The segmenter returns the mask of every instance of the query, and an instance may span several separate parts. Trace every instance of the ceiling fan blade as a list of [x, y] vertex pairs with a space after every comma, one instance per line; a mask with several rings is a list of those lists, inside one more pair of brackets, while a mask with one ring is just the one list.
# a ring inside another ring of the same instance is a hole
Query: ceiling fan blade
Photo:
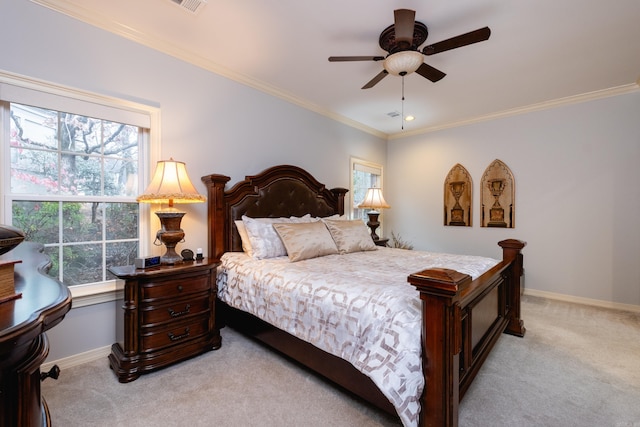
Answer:
[[415, 18], [415, 11], [406, 9], [399, 9], [394, 11], [394, 29], [396, 42], [401, 43], [406, 43], [410, 46], [412, 45], [414, 36]]
[[356, 61], [377, 61], [384, 60], [384, 56], [333, 56], [328, 58], [329, 62], [335, 62]]
[[491, 32], [488, 26], [480, 29], [456, 36], [446, 40], [441, 41], [425, 47], [422, 52], [426, 55], [431, 55], [479, 42], [489, 39]]
[[384, 78], [388, 73], [386, 70], [382, 70], [382, 71], [361, 88], [366, 89], [370, 88], [374, 86]]
[[424, 77], [433, 82], [437, 82], [447, 75], [443, 72], [423, 62], [416, 71], [416, 73]]

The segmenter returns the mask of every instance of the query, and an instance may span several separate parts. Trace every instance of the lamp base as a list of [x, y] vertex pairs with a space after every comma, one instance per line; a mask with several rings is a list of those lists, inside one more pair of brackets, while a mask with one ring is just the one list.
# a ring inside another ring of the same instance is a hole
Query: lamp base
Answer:
[[159, 240], [166, 246], [166, 253], [160, 257], [161, 264], [165, 264], [170, 265], [182, 262], [182, 258], [175, 250], [176, 245], [184, 239], [185, 233], [180, 227], [181, 220], [185, 213], [186, 212], [164, 211], [157, 211], [156, 214], [160, 220], [162, 227], [156, 234], [156, 241]]
[[376, 211], [371, 211], [367, 213], [369, 220], [367, 224], [371, 231], [371, 238], [375, 241], [379, 240], [379, 236], [376, 233], [377, 228], [379, 227], [380, 223], [378, 220], [379, 216], [380, 213]]

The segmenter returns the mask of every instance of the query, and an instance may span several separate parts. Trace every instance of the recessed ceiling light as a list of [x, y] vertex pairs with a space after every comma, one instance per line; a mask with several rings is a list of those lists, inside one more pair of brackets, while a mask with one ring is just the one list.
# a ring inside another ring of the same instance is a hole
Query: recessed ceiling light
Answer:
[[415, 117], [411, 115], [407, 115], [405, 118], [405, 121], [412, 121], [416, 118]]

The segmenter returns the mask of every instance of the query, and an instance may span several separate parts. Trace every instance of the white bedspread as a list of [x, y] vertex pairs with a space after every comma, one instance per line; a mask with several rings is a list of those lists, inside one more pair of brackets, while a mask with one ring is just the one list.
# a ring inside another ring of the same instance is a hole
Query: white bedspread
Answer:
[[332, 255], [293, 263], [286, 257], [256, 260], [240, 252], [223, 254], [218, 276], [218, 297], [227, 304], [253, 314], [275, 326], [351, 363], [359, 370], [369, 376], [395, 407], [405, 427], [418, 425], [420, 406], [419, 400], [424, 384], [421, 361], [421, 307], [418, 291], [407, 282], [408, 275], [432, 267], [450, 268], [468, 274], [474, 279], [498, 263], [496, 259], [394, 249], [380, 247], [377, 251], [360, 252], [343, 255]]

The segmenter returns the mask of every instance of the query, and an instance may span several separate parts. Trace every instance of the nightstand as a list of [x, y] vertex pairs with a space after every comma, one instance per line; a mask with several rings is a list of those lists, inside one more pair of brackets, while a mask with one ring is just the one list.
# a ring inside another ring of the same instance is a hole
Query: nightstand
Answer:
[[201, 261], [192, 261], [146, 269], [137, 269], [133, 266], [111, 267], [109, 271], [124, 282], [124, 300], [121, 313], [117, 316], [118, 343], [113, 343], [109, 357], [110, 365], [121, 383], [133, 381], [142, 374], [211, 350], [220, 348], [221, 344], [220, 332], [215, 323], [216, 279], [216, 268], [220, 263], [216, 260], [205, 259]]
[[383, 246], [384, 247], [388, 246], [388, 243], [389, 239], [387, 238], [381, 238], [377, 240], [374, 240], [375, 245], [379, 246]]

